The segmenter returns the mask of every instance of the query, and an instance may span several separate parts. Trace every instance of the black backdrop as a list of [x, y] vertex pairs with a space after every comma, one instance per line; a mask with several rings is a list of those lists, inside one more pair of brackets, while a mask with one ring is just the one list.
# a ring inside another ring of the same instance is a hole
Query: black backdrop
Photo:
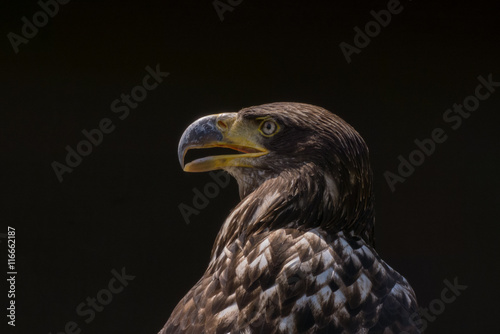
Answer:
[[[59, 12], [31, 38], [18, 45], [17, 54], [9, 40], [10, 32], [22, 36], [23, 16], [29, 20], [42, 9], [36, 1], [5, 0], [1, 3], [2, 61], [1, 120], [2, 190], [2, 268], [6, 275], [7, 225], [16, 228], [16, 327], [8, 326], [5, 314], [1, 324], [12, 333], [58, 333], [75, 326], [83, 333], [157, 333], [176, 304], [202, 274], [207, 264], [212, 243], [223, 219], [239, 200], [234, 180], [185, 224], [178, 205], [192, 205], [194, 192], [213, 180], [208, 174], [184, 174], [177, 160], [177, 143], [185, 127], [202, 115], [276, 101], [295, 101], [320, 105], [340, 115], [361, 133], [370, 147], [377, 203], [377, 250], [386, 261], [411, 281], [422, 308], [431, 305], [437, 313], [428, 324], [427, 333], [465, 333], [495, 331], [499, 294], [498, 283], [498, 141], [492, 137], [498, 131], [500, 88], [481, 104], [455, 131], [442, 119], [445, 111], [474, 93], [480, 75], [500, 82], [498, 14], [484, 2], [447, 1], [443, 2], [403, 1], [387, 26], [347, 62], [339, 46], [342, 41], [354, 45], [355, 29], [374, 19], [369, 11], [386, 9], [388, 1], [293, 2], [233, 1], [222, 22], [212, 2], [154, 1], [74, 1], [59, 5]], [[383, 175], [387, 170], [397, 174], [399, 154], [406, 158], [417, 148], [413, 140], [429, 138], [435, 128], [445, 129], [448, 138], [392, 192]], [[74, 149], [85, 138], [81, 130], [93, 130], [106, 117], [116, 126], [60, 183], [51, 164], [65, 161], [67, 144]], [[142, 83], [147, 67], [157, 67], [170, 74], [122, 121], [111, 109], [111, 103]], [[77, 313], [77, 306], [96, 296], [113, 298], [92, 320]], [[451, 303], [439, 302], [445, 282], [455, 280], [468, 287]], [[135, 276], [119, 294], [107, 293], [113, 269], [120, 272]], [[1, 293], [3, 310], [9, 305], [4, 278]]]

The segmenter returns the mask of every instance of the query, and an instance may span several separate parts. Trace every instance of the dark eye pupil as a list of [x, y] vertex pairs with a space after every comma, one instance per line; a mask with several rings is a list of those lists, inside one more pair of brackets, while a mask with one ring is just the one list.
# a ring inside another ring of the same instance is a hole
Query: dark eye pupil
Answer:
[[273, 122], [268, 121], [266, 122], [265, 122], [263, 127], [265, 135], [266, 134], [270, 134], [274, 132], [276, 126], [275, 125]]

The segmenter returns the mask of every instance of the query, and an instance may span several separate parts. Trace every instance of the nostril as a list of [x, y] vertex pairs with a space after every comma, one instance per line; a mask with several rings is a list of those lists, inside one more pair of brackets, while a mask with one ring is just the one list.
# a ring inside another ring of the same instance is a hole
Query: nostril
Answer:
[[227, 124], [225, 123], [221, 120], [219, 120], [218, 122], [217, 120], [217, 125], [220, 129], [224, 131], [227, 130]]

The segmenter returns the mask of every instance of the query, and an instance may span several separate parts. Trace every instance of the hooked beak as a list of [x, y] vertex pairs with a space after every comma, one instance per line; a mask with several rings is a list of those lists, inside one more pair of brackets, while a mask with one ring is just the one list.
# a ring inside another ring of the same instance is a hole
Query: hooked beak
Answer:
[[[268, 150], [258, 143], [255, 130], [250, 128], [246, 125], [236, 122], [237, 113], [224, 113], [222, 114], [210, 115], [199, 119], [190, 125], [183, 134], [180, 140], [178, 148], [178, 156], [180, 164], [184, 171], [191, 172], [203, 172], [226, 168], [227, 167], [253, 167], [251, 159], [267, 154]], [[198, 159], [185, 164], [184, 159], [188, 150], [193, 149], [213, 148], [216, 147], [228, 148], [244, 153], [234, 154], [209, 156]]]

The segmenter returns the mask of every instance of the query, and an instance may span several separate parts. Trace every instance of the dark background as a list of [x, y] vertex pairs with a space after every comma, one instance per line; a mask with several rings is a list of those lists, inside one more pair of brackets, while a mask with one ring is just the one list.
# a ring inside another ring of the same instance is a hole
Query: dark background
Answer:
[[[0, 5], [2, 44], [0, 111], [2, 234], [12, 225], [17, 233], [16, 329], [9, 326], [2, 312], [2, 324], [12, 333], [61, 333], [68, 321], [75, 321], [84, 333], [156, 333], [163, 325], [175, 305], [204, 272], [216, 232], [232, 207], [239, 201], [234, 181], [186, 224], [177, 206], [182, 203], [192, 206], [193, 188], [202, 189], [211, 179], [208, 174], [188, 174], [181, 171], [177, 157], [177, 143], [186, 126], [202, 115], [276, 101], [298, 101], [322, 106], [340, 115], [361, 133], [370, 147], [377, 203], [377, 249], [381, 256], [410, 281], [423, 308], [440, 296], [446, 278], [469, 287], [428, 326], [427, 333], [475, 333], [496, 331], [500, 293], [498, 286], [498, 140], [493, 136], [498, 131], [500, 88], [454, 131], [442, 119], [443, 112], [474, 92], [479, 74], [500, 81], [498, 11], [481, 1], [402, 2], [403, 9], [348, 65], [339, 47], [340, 42], [353, 43], [355, 25], [362, 28], [372, 18], [369, 11], [385, 9], [388, 1], [314, 1], [278, 2], [245, 0], [220, 20], [211, 1], [73, 1], [60, 7], [59, 13], [15, 54], [7, 38], [7, 32], [21, 33], [23, 15], [30, 19], [40, 8], [36, 1], [3, 0]], [[435, 127], [445, 128], [448, 138], [406, 181], [391, 192], [382, 174], [386, 171], [397, 172], [399, 154], [407, 157], [415, 148], [414, 140], [428, 138]], [[67, 144], [74, 148], [84, 138], [80, 131], [96, 128], [102, 118], [111, 118], [116, 127], [60, 184], [51, 166], [52, 161], [64, 162]], [[147, 66], [171, 73], [124, 121], [110, 110], [110, 103], [142, 82]], [[136, 278], [87, 324], [75, 311], [78, 305], [107, 287], [113, 269], [123, 268]], [[2, 308], [7, 307], [5, 279], [1, 281]], [[5, 263], [6, 239], [0, 245]]]

